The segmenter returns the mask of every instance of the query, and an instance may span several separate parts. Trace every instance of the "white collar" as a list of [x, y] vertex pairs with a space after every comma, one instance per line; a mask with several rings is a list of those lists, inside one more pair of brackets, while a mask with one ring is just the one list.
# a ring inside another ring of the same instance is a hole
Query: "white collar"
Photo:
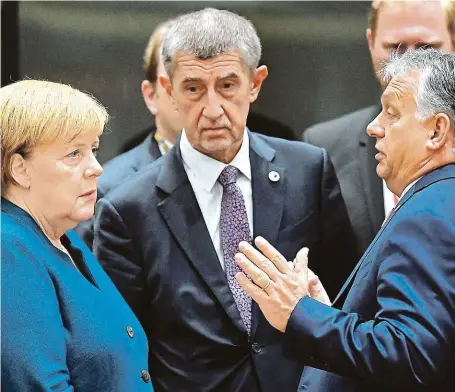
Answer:
[[[211, 192], [222, 170], [228, 165], [203, 154], [192, 147], [188, 139], [187, 138], [185, 129], [183, 129], [180, 141], [180, 148], [183, 160], [197, 179], [203, 184], [204, 188], [207, 192]], [[247, 129], [245, 127], [242, 144], [234, 159], [228, 164], [235, 167], [251, 181], [251, 168], [249, 156], [249, 137]]]
[[414, 184], [422, 178], [422, 176], [413, 181], [408, 185], [406, 186], [401, 195], [397, 203], [398, 205], [398, 203], [411, 188]]

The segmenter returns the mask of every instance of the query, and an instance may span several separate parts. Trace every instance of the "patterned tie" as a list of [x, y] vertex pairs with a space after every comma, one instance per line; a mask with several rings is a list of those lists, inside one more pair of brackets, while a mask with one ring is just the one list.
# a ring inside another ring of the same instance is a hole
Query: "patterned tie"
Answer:
[[154, 137], [159, 146], [165, 155], [169, 150], [169, 147], [165, 141], [165, 139], [159, 135], [158, 136], [155, 132]]
[[250, 241], [251, 239], [247, 214], [243, 196], [241, 191], [236, 182], [238, 173], [238, 169], [232, 166], [226, 166], [219, 176], [218, 181], [223, 187], [223, 192], [221, 204], [221, 215], [220, 220], [221, 238], [225, 267], [225, 271], [230, 288], [244, 324], [249, 335], [251, 331], [251, 297], [240, 287], [235, 278], [235, 274], [241, 270], [234, 261], [235, 254], [238, 253], [238, 246], [241, 241]]

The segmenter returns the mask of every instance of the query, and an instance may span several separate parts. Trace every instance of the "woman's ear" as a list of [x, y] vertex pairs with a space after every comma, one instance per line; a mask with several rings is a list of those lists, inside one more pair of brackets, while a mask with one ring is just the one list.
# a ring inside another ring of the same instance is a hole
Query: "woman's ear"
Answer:
[[12, 177], [16, 182], [18, 184], [22, 187], [28, 189], [30, 186], [30, 175], [27, 163], [21, 154], [16, 153], [11, 157], [10, 164], [10, 172]]

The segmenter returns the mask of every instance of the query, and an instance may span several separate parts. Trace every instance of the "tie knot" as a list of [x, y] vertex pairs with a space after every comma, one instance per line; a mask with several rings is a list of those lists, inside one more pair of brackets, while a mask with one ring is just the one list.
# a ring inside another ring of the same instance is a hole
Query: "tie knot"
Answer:
[[226, 166], [220, 174], [218, 178], [218, 182], [224, 187], [230, 184], [235, 183], [238, 175], [238, 170], [236, 167], [232, 166], [228, 165], [230, 166]]

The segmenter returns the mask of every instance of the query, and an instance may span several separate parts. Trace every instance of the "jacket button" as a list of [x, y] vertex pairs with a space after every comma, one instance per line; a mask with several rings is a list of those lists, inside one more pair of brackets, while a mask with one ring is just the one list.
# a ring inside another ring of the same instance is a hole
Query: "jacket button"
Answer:
[[141, 376], [142, 380], [146, 383], [150, 382], [150, 376], [148, 372], [149, 371], [143, 370], [141, 372]]
[[131, 326], [127, 326], [126, 330], [129, 337], [132, 338], [134, 337], [134, 331], [132, 327]]
[[262, 350], [262, 349], [258, 343], [253, 343], [252, 345], [252, 349], [254, 353], [259, 354]]

